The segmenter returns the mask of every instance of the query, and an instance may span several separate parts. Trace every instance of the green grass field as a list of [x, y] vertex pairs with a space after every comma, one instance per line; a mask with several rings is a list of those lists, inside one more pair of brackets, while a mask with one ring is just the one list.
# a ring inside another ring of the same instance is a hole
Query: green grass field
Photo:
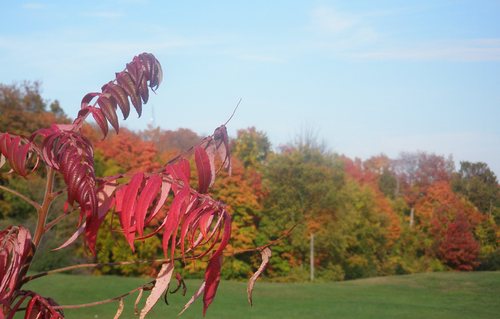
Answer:
[[[206, 318], [323, 318], [443, 318], [500, 318], [500, 272], [475, 272], [473, 273], [430, 273], [413, 275], [382, 277], [342, 282], [309, 284], [310, 283], [289, 284], [257, 282], [254, 294], [254, 307], [248, 306], [246, 299], [246, 283], [225, 281], [221, 282], [217, 297], [208, 311]], [[100, 277], [65, 275], [55, 275], [35, 280], [28, 286], [46, 296], [51, 296], [61, 304], [71, 304], [89, 302], [114, 296], [139, 285], [145, 279], [104, 276]], [[176, 318], [178, 313], [193, 292], [198, 287], [199, 281], [189, 280], [186, 298], [179, 295], [169, 295], [169, 307], [162, 300], [153, 310], [149, 318]], [[67, 318], [113, 318], [118, 304], [110, 304], [97, 307], [65, 311]], [[201, 318], [201, 298], [180, 318]], [[133, 305], [136, 294], [125, 300], [125, 311], [120, 318], [133, 318]]]

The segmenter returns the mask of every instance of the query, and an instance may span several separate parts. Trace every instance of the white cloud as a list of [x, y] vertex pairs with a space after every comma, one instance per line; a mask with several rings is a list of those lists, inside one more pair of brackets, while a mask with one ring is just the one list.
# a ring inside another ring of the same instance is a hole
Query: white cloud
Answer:
[[355, 16], [337, 11], [332, 8], [321, 6], [323, 7], [318, 7], [312, 10], [311, 15], [311, 21], [313, 28], [319, 31], [333, 33], [340, 33], [351, 29], [356, 26], [359, 22]]
[[33, 2], [27, 2], [29, 3], [24, 3], [22, 4], [22, 8], [28, 10], [37, 10], [45, 8], [45, 4], [41, 3]]
[[121, 12], [115, 11], [94, 11], [92, 12], [85, 12], [81, 15], [85, 17], [98, 18], [113, 19], [121, 17], [125, 15]]
[[316, 43], [312, 45], [313, 47], [340, 52], [355, 50], [361, 47], [374, 44], [379, 40], [380, 36], [371, 23], [370, 17], [378, 16], [378, 14], [373, 15], [369, 13], [362, 13], [356, 14], [339, 11], [333, 8], [324, 6], [314, 8], [310, 14], [310, 24], [308, 29], [314, 32]]

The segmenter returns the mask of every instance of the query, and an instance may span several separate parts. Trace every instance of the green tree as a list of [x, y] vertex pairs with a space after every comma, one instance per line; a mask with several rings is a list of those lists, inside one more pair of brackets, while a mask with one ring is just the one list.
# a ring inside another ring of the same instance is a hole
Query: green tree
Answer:
[[238, 130], [237, 137], [233, 142], [233, 148], [234, 155], [240, 159], [245, 167], [252, 167], [257, 168], [265, 162], [271, 150], [271, 144], [266, 134], [261, 131], [257, 131], [255, 127], [251, 127], [246, 129]]
[[480, 162], [473, 163], [466, 161], [460, 162], [460, 169], [454, 176], [452, 182], [453, 190], [463, 195], [469, 200], [483, 213], [489, 214], [494, 216], [498, 224], [500, 217], [500, 189], [496, 175], [492, 172], [486, 163]]

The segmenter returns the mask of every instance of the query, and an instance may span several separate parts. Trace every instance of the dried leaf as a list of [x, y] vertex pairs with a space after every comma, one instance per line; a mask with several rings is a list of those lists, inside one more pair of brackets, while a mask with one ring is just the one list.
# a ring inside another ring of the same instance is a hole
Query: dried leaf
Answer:
[[142, 297], [143, 293], [143, 289], [141, 288], [140, 290], [139, 288], [139, 292], [134, 304], [134, 313], [135, 315], [139, 315], [139, 313], [138, 306]]
[[247, 288], [247, 291], [248, 301], [250, 305], [253, 305], [252, 298], [252, 294], [255, 283], [258, 278], [262, 273], [268, 264], [271, 256], [271, 250], [268, 246], [261, 251], [262, 260], [261, 264], [257, 270], [252, 276], [249, 280]]
[[190, 299], [185, 305], [181, 311], [178, 315], [179, 316], [183, 314], [194, 302], [194, 301], [200, 297], [205, 290], [205, 284], [206, 286], [205, 280], [201, 285], [197, 291]]
[[170, 281], [174, 270], [173, 263], [168, 262], [162, 265], [161, 269], [156, 279], [155, 285], [152, 290], [146, 301], [146, 303], [140, 314], [140, 319], [144, 319], [147, 314], [153, 307], [168, 287]]
[[119, 305], [116, 313], [114, 317], [114, 319], [118, 319], [121, 315], [123, 311], [124, 307], [124, 303], [123, 298], [120, 298], [119, 303]]

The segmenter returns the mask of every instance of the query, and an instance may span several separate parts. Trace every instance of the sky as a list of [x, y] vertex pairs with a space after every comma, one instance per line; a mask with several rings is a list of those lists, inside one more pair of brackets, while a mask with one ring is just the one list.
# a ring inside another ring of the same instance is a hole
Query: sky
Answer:
[[500, 178], [500, 1], [259, 1], [175, 1], [115, 0], [106, 1], [0, 1], [0, 83], [11, 84], [26, 80], [42, 82], [42, 94], [48, 100], [58, 99], [67, 114], [74, 117], [78, 111], [81, 98], [88, 92], [97, 91], [136, 55], [145, 52], [154, 53], [164, 68], [164, 82], [144, 109], [142, 117], [132, 116], [120, 124], [132, 129], [143, 129], [152, 124], [165, 129], [189, 128], [206, 136], [227, 120], [241, 97], [242, 103], [227, 128], [233, 137], [237, 130], [253, 126], [266, 133], [274, 147], [290, 142], [304, 132], [313, 132], [331, 151], [364, 159], [382, 153], [395, 158], [400, 152], [425, 151], [447, 156], [452, 155], [457, 164], [464, 160], [486, 162]]

